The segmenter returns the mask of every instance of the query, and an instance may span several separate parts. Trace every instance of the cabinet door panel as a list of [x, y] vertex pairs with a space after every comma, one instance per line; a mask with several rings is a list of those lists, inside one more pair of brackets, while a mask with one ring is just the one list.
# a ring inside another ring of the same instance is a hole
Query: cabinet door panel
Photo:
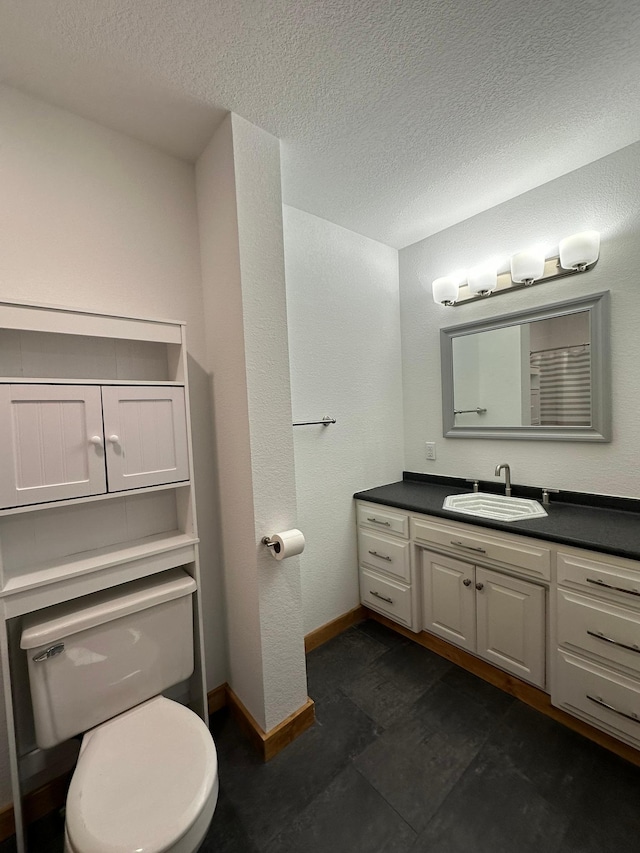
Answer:
[[466, 563], [437, 555], [427, 551], [422, 551], [423, 595], [423, 629], [471, 651], [475, 651], [475, 610], [474, 567]]
[[544, 588], [528, 582], [477, 567], [476, 572], [477, 596], [477, 653], [495, 665], [539, 686], [545, 686], [545, 592]]
[[3, 450], [0, 466], [0, 507], [4, 508], [100, 494], [106, 491], [100, 388], [91, 386], [37, 385], [0, 385], [0, 440]]
[[140, 387], [104, 386], [102, 390], [108, 485], [110, 492], [144, 487], [188, 480], [189, 476], [184, 388], [178, 387]]

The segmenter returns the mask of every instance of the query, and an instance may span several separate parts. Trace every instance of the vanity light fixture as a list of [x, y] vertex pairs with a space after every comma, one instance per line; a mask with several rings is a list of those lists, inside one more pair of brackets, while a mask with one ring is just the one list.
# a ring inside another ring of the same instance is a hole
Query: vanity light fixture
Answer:
[[495, 266], [486, 265], [472, 268], [468, 271], [467, 280], [467, 285], [470, 292], [475, 295], [486, 296], [491, 294], [497, 288], [497, 271]]
[[451, 277], [441, 277], [434, 280], [432, 286], [433, 299], [437, 303], [447, 306], [451, 306], [455, 304], [458, 298], [459, 286], [457, 282]]
[[511, 271], [511, 277], [513, 282], [530, 286], [537, 280], [542, 278], [544, 274], [546, 260], [544, 251], [537, 248], [533, 248], [520, 252], [512, 256], [510, 265]]
[[496, 267], [489, 263], [472, 268], [463, 276], [457, 273], [435, 279], [432, 284], [433, 299], [436, 303], [448, 306], [456, 306], [465, 302], [475, 301], [493, 293], [497, 295], [525, 287], [582, 273], [591, 270], [599, 259], [600, 235], [595, 231], [586, 231], [563, 239], [559, 245], [559, 255], [547, 258], [544, 251], [536, 247], [515, 254], [510, 260], [510, 271], [497, 274]]
[[564, 238], [559, 245], [560, 264], [562, 268], [583, 271], [591, 264], [595, 263], [599, 257], [600, 235], [598, 231], [586, 231]]

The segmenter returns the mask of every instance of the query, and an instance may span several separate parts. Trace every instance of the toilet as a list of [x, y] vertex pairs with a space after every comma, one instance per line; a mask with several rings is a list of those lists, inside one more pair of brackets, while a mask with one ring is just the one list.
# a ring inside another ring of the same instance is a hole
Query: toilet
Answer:
[[36, 743], [46, 749], [82, 733], [80, 752], [66, 801], [65, 853], [195, 853], [202, 843], [214, 813], [219, 790], [217, 756], [214, 742], [204, 721], [187, 707], [160, 694], [190, 677], [194, 669], [192, 597], [196, 582], [179, 568], [34, 613], [24, 619], [20, 646], [27, 651]]

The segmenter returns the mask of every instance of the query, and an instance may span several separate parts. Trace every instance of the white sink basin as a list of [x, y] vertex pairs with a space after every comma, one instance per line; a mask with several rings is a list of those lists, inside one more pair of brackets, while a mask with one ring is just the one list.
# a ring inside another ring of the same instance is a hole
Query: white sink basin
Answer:
[[458, 495], [453, 495], [446, 498], [442, 508], [459, 513], [503, 521], [514, 521], [548, 516], [545, 510], [536, 500], [524, 499], [489, 493], [474, 492]]

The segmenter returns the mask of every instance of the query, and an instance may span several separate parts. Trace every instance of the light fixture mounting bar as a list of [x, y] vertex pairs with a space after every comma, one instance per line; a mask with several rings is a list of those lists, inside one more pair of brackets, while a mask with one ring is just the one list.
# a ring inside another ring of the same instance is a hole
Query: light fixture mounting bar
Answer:
[[[554, 256], [545, 261], [544, 276], [534, 281], [530, 284], [514, 283], [509, 272], [499, 274], [497, 278], [497, 287], [491, 294], [491, 298], [515, 290], [519, 290], [566, 277], [579, 275], [592, 269], [597, 265], [597, 260], [582, 269], [565, 269], [560, 266], [559, 256]], [[457, 299], [454, 306], [487, 299], [487, 296], [473, 294], [465, 283], [460, 286]]]

